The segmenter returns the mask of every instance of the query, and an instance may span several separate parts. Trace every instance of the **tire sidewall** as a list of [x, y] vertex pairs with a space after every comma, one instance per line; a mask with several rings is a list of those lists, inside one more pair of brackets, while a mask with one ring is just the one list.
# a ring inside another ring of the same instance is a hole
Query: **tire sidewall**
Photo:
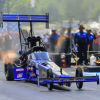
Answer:
[[12, 64], [8, 64], [6, 65], [7, 69], [5, 73], [6, 79], [6, 80], [11, 81], [15, 80], [14, 79], [13, 70], [13, 65]]
[[[79, 66], [76, 70], [76, 77], [83, 77], [83, 73], [81, 68]], [[83, 86], [83, 82], [76, 82], [76, 85], [78, 89], [81, 89]]]
[[[53, 74], [52, 69], [48, 69], [47, 72], [47, 76], [48, 80], [49, 78], [53, 78]], [[53, 87], [53, 83], [48, 83], [47, 86], [49, 90], [52, 90]]]

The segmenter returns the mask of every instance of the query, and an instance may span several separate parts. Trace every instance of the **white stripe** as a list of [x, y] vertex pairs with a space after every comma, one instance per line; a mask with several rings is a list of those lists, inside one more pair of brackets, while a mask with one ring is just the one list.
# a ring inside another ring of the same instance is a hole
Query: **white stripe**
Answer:
[[36, 63], [36, 68], [38, 68], [38, 63]]
[[39, 71], [37, 70], [36, 69], [36, 74], [39, 75]]
[[96, 72], [92, 73], [84, 72], [83, 75], [90, 76], [94, 76], [99, 75], [100, 78], [100, 73]]

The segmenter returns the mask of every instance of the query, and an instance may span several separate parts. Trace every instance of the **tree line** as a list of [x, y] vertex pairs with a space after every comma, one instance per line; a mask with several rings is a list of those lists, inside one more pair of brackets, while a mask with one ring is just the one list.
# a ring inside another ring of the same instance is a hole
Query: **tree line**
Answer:
[[[51, 24], [53, 22], [61, 22], [63, 20], [70, 20], [68, 19], [73, 18], [75, 20], [85, 21], [92, 20], [97, 20], [99, 15], [100, 15], [100, 0], [35, 0], [35, 5], [34, 9], [32, 9], [31, 8], [31, 0], [9, 0], [9, 2], [10, 13], [27, 14], [44, 14], [48, 12], [49, 12], [50, 16], [50, 20]], [[7, 12], [7, 5], [8, 7], [7, 2], [8, 0], [5, 0], [3, 10], [3, 12]], [[33, 12], [31, 11], [33, 10]]]

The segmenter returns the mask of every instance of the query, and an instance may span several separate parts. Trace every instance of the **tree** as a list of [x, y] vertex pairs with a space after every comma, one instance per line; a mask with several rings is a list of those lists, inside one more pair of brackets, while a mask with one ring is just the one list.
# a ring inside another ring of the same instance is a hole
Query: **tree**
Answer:
[[[23, 14], [30, 14], [30, 0], [9, 0], [10, 13], [14, 13]], [[4, 12], [7, 12], [7, 0], [4, 5]]]
[[5, 0], [0, 0], [0, 12], [3, 12], [3, 8], [4, 6]]

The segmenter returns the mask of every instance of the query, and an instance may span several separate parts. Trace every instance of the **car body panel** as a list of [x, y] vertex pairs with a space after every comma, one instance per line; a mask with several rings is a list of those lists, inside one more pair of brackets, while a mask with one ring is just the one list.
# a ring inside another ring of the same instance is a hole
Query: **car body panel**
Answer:
[[27, 78], [26, 73], [26, 68], [20, 67], [16, 68], [13, 68], [14, 79], [17, 80], [25, 80]]

